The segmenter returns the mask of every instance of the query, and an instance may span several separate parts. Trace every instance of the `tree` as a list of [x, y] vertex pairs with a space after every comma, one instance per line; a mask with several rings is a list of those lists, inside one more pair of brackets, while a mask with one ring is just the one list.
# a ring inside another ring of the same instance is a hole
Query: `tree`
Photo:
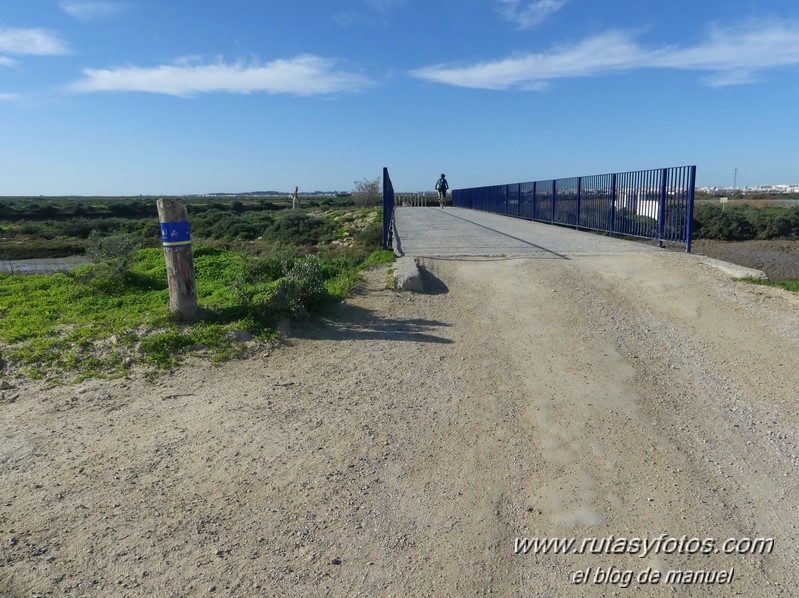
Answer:
[[360, 181], [354, 181], [355, 188], [352, 193], [353, 201], [357, 207], [371, 207], [379, 205], [381, 198], [381, 194], [380, 177], [373, 180], [365, 178]]

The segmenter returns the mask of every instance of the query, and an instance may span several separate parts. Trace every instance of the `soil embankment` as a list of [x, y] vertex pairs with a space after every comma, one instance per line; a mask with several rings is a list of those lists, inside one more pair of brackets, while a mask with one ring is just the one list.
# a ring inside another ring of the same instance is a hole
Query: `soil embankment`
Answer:
[[763, 271], [772, 281], [793, 280], [799, 279], [799, 241], [793, 240], [762, 240], [740, 241], [735, 242], [700, 239], [693, 242], [692, 250], [699, 254]]

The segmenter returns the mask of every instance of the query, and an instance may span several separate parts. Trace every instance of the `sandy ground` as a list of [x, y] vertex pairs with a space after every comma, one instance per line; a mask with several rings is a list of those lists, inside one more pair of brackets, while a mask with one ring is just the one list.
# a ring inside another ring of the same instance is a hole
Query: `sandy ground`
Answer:
[[[64, 595], [111, 596], [539, 596], [686, 595], [796, 596], [798, 584], [799, 298], [784, 291], [741, 284], [684, 254], [664, 252], [570, 259], [429, 259], [424, 262], [426, 294], [398, 294], [385, 288], [386, 270], [372, 270], [356, 295], [320, 321], [295, 326], [288, 344], [218, 367], [197, 363], [151, 383], [142, 376], [56, 388], [16, 380], [0, 394], [0, 592], [12, 596]], [[515, 554], [521, 538], [600, 538], [581, 554]], [[725, 583], [639, 583], [640, 573], [697, 570], [726, 573]], [[773, 538], [769, 554], [722, 554], [719, 547], [729, 539]], [[617, 539], [659, 540], [645, 555]], [[700, 540], [712, 553], [695, 554]]]

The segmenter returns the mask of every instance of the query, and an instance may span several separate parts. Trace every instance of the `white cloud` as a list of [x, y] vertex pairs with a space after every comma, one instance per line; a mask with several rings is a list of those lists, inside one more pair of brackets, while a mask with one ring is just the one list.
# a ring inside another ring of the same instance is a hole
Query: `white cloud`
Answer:
[[520, 0], [497, 0], [499, 4], [497, 9], [506, 19], [516, 22], [521, 29], [528, 29], [536, 27], [553, 14], [560, 10], [567, 2], [567, 0], [539, 0], [535, 2], [523, 2]]
[[19, 62], [13, 59], [7, 57], [1, 56], [0, 57], [0, 66], [10, 67], [14, 67], [18, 66]]
[[123, 12], [128, 7], [124, 3], [104, 1], [70, 1], [64, 0], [59, 4], [62, 10], [74, 18], [79, 20], [88, 21], [97, 20], [115, 16]]
[[702, 78], [702, 82], [711, 87], [720, 87], [736, 85], [750, 84], [762, 81], [760, 77], [755, 76], [752, 72], [744, 70], [736, 70], [734, 71], [718, 71]]
[[541, 84], [556, 78], [583, 77], [614, 70], [622, 70], [642, 60], [642, 51], [623, 34], [614, 32], [587, 39], [574, 46], [559, 48], [548, 54], [528, 54], [491, 62], [485, 62], [470, 66], [452, 67], [441, 65], [426, 67], [412, 71], [412, 75], [422, 79], [464, 87], [491, 89], [503, 89], [517, 87], [539, 89]]
[[0, 27], [0, 51], [14, 54], [37, 55], [61, 55], [70, 53], [68, 46], [58, 36], [43, 29], [27, 29], [4, 27]]
[[22, 98], [22, 96], [18, 94], [10, 93], [0, 93], [0, 101], [20, 101]]
[[203, 93], [228, 93], [247, 94], [257, 92], [277, 94], [281, 93], [305, 96], [360, 91], [371, 86], [372, 82], [362, 75], [338, 70], [334, 61], [311, 55], [301, 55], [294, 58], [277, 60], [264, 64], [227, 64], [221, 61], [214, 64], [192, 64], [184, 59], [175, 64], [146, 68], [134, 66], [114, 69], [83, 69], [84, 79], [76, 82], [70, 86], [71, 90], [81, 92], [114, 91], [132, 91], [156, 93], [182, 97], [189, 97]]
[[665, 53], [651, 66], [696, 70], [716, 71], [705, 80], [712, 85], [717, 86], [749, 83], [760, 80], [755, 74], [759, 71], [770, 68], [799, 65], [799, 22], [754, 22], [749, 24], [725, 30], [716, 26], [710, 27], [709, 40], [692, 48], [676, 49]]
[[656, 48], [646, 48], [634, 41], [630, 32], [615, 31], [585, 39], [575, 45], [558, 47], [547, 53], [530, 53], [493, 61], [464, 66], [434, 65], [410, 71], [412, 77], [462, 87], [489, 89], [541, 89], [554, 79], [586, 77], [646, 68], [660, 68], [707, 71], [711, 74], [704, 78], [705, 83], [714, 86], [750, 83], [758, 80], [755, 73], [770, 68], [799, 65], [799, 24], [790, 22], [753, 22], [728, 30], [712, 27], [707, 41], [690, 48], [671, 46]]

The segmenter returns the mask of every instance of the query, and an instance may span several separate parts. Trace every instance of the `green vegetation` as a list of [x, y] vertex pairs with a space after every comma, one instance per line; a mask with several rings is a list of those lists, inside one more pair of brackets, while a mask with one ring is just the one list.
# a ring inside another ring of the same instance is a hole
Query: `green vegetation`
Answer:
[[179, 322], [168, 311], [169, 300], [164, 258], [161, 249], [144, 249], [134, 252], [131, 267], [122, 271], [108, 262], [86, 265], [67, 273], [51, 275], [0, 275], [0, 338], [4, 345], [2, 367], [18, 367], [29, 377], [57, 376], [63, 371], [75, 379], [105, 375], [122, 375], [135, 364], [148, 364], [161, 368], [175, 367], [186, 355], [196, 354], [219, 360], [243, 353], [242, 338], [263, 341], [274, 340], [273, 326], [280, 317], [303, 318], [330, 301], [345, 297], [357, 282], [359, 269], [388, 261], [391, 252], [377, 251], [364, 261], [352, 257], [323, 258], [284, 251], [264, 258], [212, 247], [196, 247], [194, 254], [201, 319], [192, 325]]
[[799, 280], [771, 281], [753, 278], [745, 278], [744, 281], [750, 283], [765, 286], [779, 287], [794, 292], [799, 292]]
[[[141, 241], [144, 246], [156, 247], [160, 245], [160, 232], [154, 198], [0, 198], [0, 260], [63, 257], [82, 254], [88, 246], [89, 235], [94, 231], [106, 235], [125, 233]], [[333, 210], [353, 209], [352, 197], [318, 197], [301, 199], [303, 209], [295, 212], [288, 210], [291, 202], [284, 197], [259, 198], [246, 196], [177, 198], [186, 205], [189, 212], [193, 239], [227, 248], [241, 242], [262, 241], [264, 246], [279, 244], [312, 245], [324, 244], [336, 239], [334, 224], [327, 214]]]
[[695, 205], [694, 216], [694, 238], [701, 238], [734, 241], [758, 239], [799, 239], [799, 206], [785, 207], [756, 207], [749, 205], [735, 205], [724, 207], [718, 204], [700, 204]]
[[0, 233], [0, 259], [10, 259], [10, 246], [30, 247], [31, 238], [37, 239], [36, 250], [80, 247], [93, 261], [67, 273], [48, 275], [0, 275], [0, 377], [11, 374], [67, 382], [92, 377], [122, 375], [139, 365], [155, 370], [175, 367], [189, 356], [198, 356], [216, 361], [241, 355], [248, 347], [277, 339], [274, 328], [281, 318], [303, 318], [348, 295], [357, 283], [361, 269], [393, 261], [393, 253], [380, 250], [381, 214], [378, 209], [356, 209], [340, 200], [330, 209], [274, 210], [272, 204], [232, 202], [229, 209], [189, 204], [198, 297], [202, 317], [192, 325], [177, 321], [169, 311], [169, 295], [157, 216], [138, 217], [72, 218], [2, 222]]

